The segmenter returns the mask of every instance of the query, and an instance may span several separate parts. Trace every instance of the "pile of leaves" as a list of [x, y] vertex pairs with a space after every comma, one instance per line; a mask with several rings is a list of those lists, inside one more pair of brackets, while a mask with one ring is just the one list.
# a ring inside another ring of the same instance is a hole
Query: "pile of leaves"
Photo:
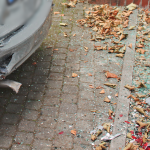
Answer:
[[[127, 136], [127, 143], [126, 149], [130, 149], [130, 150], [134, 149], [138, 149], [142, 150], [147, 149], [145, 150], [150, 150], [150, 135], [149, 137], [150, 131], [150, 119], [149, 121], [150, 115], [150, 87], [148, 83], [146, 82], [150, 81], [150, 76], [149, 72], [150, 62], [146, 60], [149, 59], [150, 50], [148, 50], [150, 39], [150, 28], [148, 20], [149, 18], [149, 12], [150, 14], [149, 10], [139, 9], [138, 21], [137, 36], [136, 48], [135, 61], [135, 67], [133, 75], [138, 76], [138, 78], [134, 80], [133, 84], [135, 85], [133, 86], [127, 86], [128, 89], [131, 90], [131, 94], [127, 97], [131, 99], [130, 105], [130, 119]], [[147, 78], [144, 77], [147, 76]]]

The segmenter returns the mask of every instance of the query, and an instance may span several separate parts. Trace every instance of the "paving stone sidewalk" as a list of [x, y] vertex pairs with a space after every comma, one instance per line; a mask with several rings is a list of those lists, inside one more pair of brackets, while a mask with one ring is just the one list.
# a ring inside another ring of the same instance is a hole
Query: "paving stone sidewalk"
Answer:
[[[92, 143], [90, 139], [90, 131], [105, 122], [113, 123], [113, 120], [109, 119], [108, 110], [111, 109], [115, 110], [117, 99], [114, 94], [118, 93], [119, 83], [116, 79], [110, 79], [108, 81], [118, 85], [116, 89], [112, 89], [102, 85], [107, 82], [104, 71], [107, 70], [113, 73], [120, 74], [122, 70], [122, 58], [116, 58], [114, 54], [110, 54], [105, 51], [94, 51], [94, 44], [99, 46], [99, 42], [96, 43], [90, 40], [91, 36], [89, 28], [82, 28], [78, 26], [76, 20], [84, 18], [84, 13], [83, 8], [87, 8], [91, 6], [87, 2], [78, 4], [75, 8], [71, 8], [69, 9], [61, 5], [60, 0], [54, 0], [54, 12], [57, 11], [66, 15], [61, 17], [60, 14], [53, 15], [53, 22], [48, 35], [39, 49], [18, 69], [7, 78], [20, 82], [23, 84], [18, 94], [16, 94], [9, 89], [0, 89], [0, 116], [1, 120], [0, 125], [0, 150], [52, 150], [56, 149], [60, 150], [92, 150]], [[104, 98], [109, 95], [111, 96], [111, 103], [109, 104], [104, 102]], [[59, 25], [60, 21], [69, 24], [65, 28]], [[99, 85], [105, 90], [105, 94], [99, 94], [102, 89], [96, 89]], [[70, 131], [76, 129], [78, 135], [72, 135]], [[72, 78], [72, 73], [78, 74], [78, 77]], [[84, 51], [84, 46], [88, 47], [88, 52]], [[64, 32], [66, 32], [69, 37], [64, 37]], [[96, 110], [96, 113], [91, 112], [91, 110]], [[95, 88], [90, 88], [89, 85], [91, 85]], [[99, 144], [99, 139], [98, 141], [94, 144]]]

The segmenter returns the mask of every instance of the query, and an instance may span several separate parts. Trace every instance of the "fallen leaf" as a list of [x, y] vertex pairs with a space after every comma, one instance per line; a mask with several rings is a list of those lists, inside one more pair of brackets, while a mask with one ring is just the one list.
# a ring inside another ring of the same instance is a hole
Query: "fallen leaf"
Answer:
[[135, 89], [135, 87], [133, 86], [131, 86], [127, 84], [128, 85], [123, 86], [126, 88], [130, 90], [130, 91]]
[[140, 127], [139, 126], [139, 131], [141, 131], [141, 128], [145, 127], [149, 124], [148, 123], [144, 123], [140, 121], [136, 121], [136, 122]]
[[53, 51], [58, 51], [58, 49], [53, 49]]
[[99, 86], [97, 87], [95, 88], [97, 89], [102, 89], [104, 87]]
[[59, 12], [54, 12], [54, 15], [59, 14], [61, 13]]
[[133, 3], [129, 4], [128, 6], [125, 6], [129, 9], [127, 10], [131, 10], [131, 11], [137, 8], [137, 5]]
[[91, 85], [89, 85], [90, 88], [95, 88]]
[[66, 15], [62, 14], [60, 14], [61, 17], [62, 15], [62, 17]]
[[60, 23], [60, 26], [67, 26], [67, 23]]
[[145, 114], [145, 112], [143, 108], [135, 107], [133, 108], [135, 109], [142, 114]]
[[106, 75], [107, 78], [117, 78], [119, 77], [115, 74], [111, 73], [107, 71], [105, 75]]
[[101, 90], [100, 94], [104, 94], [105, 92], [104, 88], [103, 90]]
[[145, 54], [146, 50], [142, 49], [137, 49], [136, 52], [139, 52], [141, 54]]
[[109, 115], [110, 117], [113, 113], [113, 111], [109, 109]]
[[74, 78], [78, 76], [78, 74], [74, 73], [72, 73], [72, 77]]
[[119, 41], [123, 40], [123, 39], [127, 38], [128, 34], [121, 34]]
[[115, 97], [118, 97], [118, 93], [117, 94], [116, 92]]
[[133, 43], [129, 44], [129, 46], [128, 47], [132, 49], [132, 44]]
[[127, 133], [127, 138], [132, 139], [132, 135], [129, 131], [129, 133]]
[[124, 54], [116, 54], [116, 57], [120, 57], [123, 58], [124, 56]]
[[92, 76], [92, 74], [90, 73], [87, 74], [90, 76]]
[[64, 32], [64, 37], [68, 37], [68, 36], [66, 32]]
[[91, 140], [94, 141], [97, 139], [97, 136], [96, 136], [92, 134], [91, 136]]
[[110, 101], [108, 97], [105, 97], [104, 102], [110, 103]]
[[143, 88], [141, 87], [147, 88], [147, 87], [144, 83], [140, 82], [139, 86], [136, 88]]
[[103, 84], [112, 88], [116, 88], [117, 85], [115, 84], [107, 83]]
[[128, 145], [122, 150], [134, 150], [134, 146], [133, 143], [128, 143]]
[[136, 93], [137, 97], [142, 98], [146, 97], [146, 95], [144, 95], [137, 93], [137, 95]]
[[96, 113], [98, 111], [96, 110], [89, 110], [92, 112]]
[[105, 123], [104, 122], [103, 127], [108, 133], [110, 132], [110, 128], [111, 124], [109, 123]]
[[75, 135], [76, 137], [76, 130], [71, 130], [71, 134]]
[[130, 98], [130, 97], [134, 99], [136, 101], [134, 102], [140, 101], [139, 98], [134, 97], [133, 95], [130, 95], [126, 98]]
[[38, 63], [34, 62], [33, 61], [32, 65], [36, 65]]
[[136, 26], [131, 26], [130, 25], [129, 30], [133, 30]]

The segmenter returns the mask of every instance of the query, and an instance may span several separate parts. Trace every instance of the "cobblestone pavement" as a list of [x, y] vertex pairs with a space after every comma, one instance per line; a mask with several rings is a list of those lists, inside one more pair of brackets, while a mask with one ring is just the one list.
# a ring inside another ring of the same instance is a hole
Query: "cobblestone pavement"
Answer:
[[[3, 150], [9, 149], [14, 150], [52, 150], [56, 149], [69, 150], [91, 150], [92, 148], [89, 132], [98, 125], [100, 125], [105, 122], [112, 122], [114, 121], [108, 118], [108, 109], [115, 109], [115, 104], [118, 98], [114, 96], [118, 92], [119, 86], [119, 82], [115, 79], [110, 79], [108, 81], [118, 85], [116, 89], [109, 88], [103, 85], [107, 81], [103, 70], [108, 70], [119, 75], [122, 69], [122, 59], [114, 57], [116, 54], [110, 54], [105, 51], [94, 51], [94, 44], [101, 44], [90, 41], [91, 36], [90, 34], [90, 30], [86, 28], [81, 28], [77, 26], [76, 20], [83, 18], [84, 14], [83, 8], [91, 6], [87, 3], [80, 3], [74, 8], [69, 9], [62, 6], [59, 0], [55, 0], [54, 12], [58, 11], [66, 16], [61, 16], [58, 14], [53, 16], [53, 23], [48, 35], [41, 46], [24, 64], [8, 77], [10, 79], [21, 82], [23, 84], [18, 94], [15, 94], [11, 89], [0, 89], [0, 116], [1, 120], [0, 125], [0, 149]], [[111, 96], [111, 103], [105, 103], [104, 98], [109, 95]], [[98, 94], [103, 89], [95, 89], [99, 86], [102, 86], [105, 91], [105, 94]], [[69, 24], [65, 27], [59, 26], [60, 21]], [[75, 128], [77, 132], [77, 136], [71, 134], [71, 132]], [[72, 78], [72, 73], [78, 74], [78, 77]], [[84, 51], [84, 46], [88, 47], [88, 52]], [[68, 33], [68, 37], [64, 37], [64, 32]], [[97, 109], [97, 113], [90, 112]], [[91, 85], [95, 88], [90, 88], [89, 85]]]

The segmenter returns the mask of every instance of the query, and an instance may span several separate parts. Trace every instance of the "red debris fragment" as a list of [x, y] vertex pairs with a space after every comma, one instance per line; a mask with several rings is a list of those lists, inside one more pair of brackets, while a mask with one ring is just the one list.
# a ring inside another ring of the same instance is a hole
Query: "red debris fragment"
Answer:
[[60, 132], [59, 133], [59, 134], [63, 134], [65, 132], [62, 131]]

